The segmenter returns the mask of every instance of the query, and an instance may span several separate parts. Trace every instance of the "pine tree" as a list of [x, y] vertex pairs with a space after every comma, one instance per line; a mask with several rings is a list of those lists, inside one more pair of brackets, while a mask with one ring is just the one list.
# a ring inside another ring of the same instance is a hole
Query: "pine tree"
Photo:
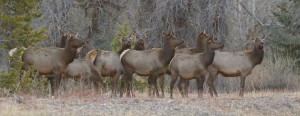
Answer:
[[31, 24], [33, 18], [37, 18], [41, 16], [42, 15], [40, 10], [39, 9], [38, 0], [0, 0], [0, 21], [1, 23], [0, 32], [5, 41], [1, 43], [1, 47], [7, 49], [11, 49], [17, 47], [27, 47], [33, 43], [40, 41], [44, 38], [44, 32], [45, 28], [38, 29], [34, 30]]
[[[45, 27], [37, 29], [33, 28], [32, 24], [32, 20], [41, 16], [42, 14], [39, 8], [39, 0], [0, 0], [0, 48], [9, 50], [13, 48], [18, 48], [17, 52], [12, 56], [9, 57], [10, 61], [10, 70], [7, 72], [0, 72], [0, 87], [8, 89], [14, 91], [18, 89], [23, 82], [18, 82], [20, 74], [20, 70], [22, 65], [20, 58], [22, 51], [21, 47], [27, 47], [33, 44], [42, 40], [45, 36], [44, 31], [45, 33]], [[28, 80], [27, 78], [22, 80]]]

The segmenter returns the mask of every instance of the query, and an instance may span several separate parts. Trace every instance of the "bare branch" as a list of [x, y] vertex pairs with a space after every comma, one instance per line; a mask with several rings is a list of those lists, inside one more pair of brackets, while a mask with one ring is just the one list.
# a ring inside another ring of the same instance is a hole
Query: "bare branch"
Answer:
[[243, 8], [244, 9], [245, 9], [247, 13], [251, 15], [258, 23], [260, 26], [265, 26], [265, 24], [261, 23], [262, 22], [258, 20], [257, 17], [254, 16], [246, 7], [247, 6], [244, 6], [240, 1], [239, 3]]

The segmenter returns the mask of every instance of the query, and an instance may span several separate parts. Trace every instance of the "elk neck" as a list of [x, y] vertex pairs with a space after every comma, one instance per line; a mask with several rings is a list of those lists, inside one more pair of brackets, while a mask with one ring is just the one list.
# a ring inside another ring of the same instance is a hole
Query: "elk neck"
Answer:
[[203, 52], [205, 49], [205, 45], [206, 43], [198, 40], [196, 46], [197, 47], [193, 49], [194, 52], [199, 53]]
[[251, 61], [253, 64], [254, 65], [260, 64], [262, 62], [264, 54], [264, 50], [263, 49], [259, 49], [255, 47], [254, 48], [251, 52], [248, 53]]
[[121, 49], [116, 53], [120, 55], [121, 55], [123, 51], [127, 50], [125, 49], [130, 49], [131, 46], [123, 45], [122, 45]]
[[204, 54], [203, 52], [204, 60], [204, 64], [207, 66], [211, 64], [212, 64], [212, 63], [214, 59], [215, 53], [213, 49], [207, 44], [209, 44], [207, 40], [206, 44], [204, 44], [205, 48], [204, 46]]
[[174, 48], [166, 42], [164, 42], [164, 47], [163, 45], [162, 51], [159, 56], [160, 60], [164, 65], [168, 65], [174, 56], [175, 54], [175, 48]]
[[72, 47], [69, 45], [68, 45], [64, 48], [63, 49], [63, 55], [62, 56], [64, 57], [62, 57], [65, 62], [65, 63], [69, 64], [69, 63], [73, 62], [74, 58], [75, 59], [77, 52], [77, 48]]

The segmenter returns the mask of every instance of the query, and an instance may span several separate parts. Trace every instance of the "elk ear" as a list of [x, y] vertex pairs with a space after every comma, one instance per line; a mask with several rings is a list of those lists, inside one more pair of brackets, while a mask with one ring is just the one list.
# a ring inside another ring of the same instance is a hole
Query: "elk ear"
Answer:
[[137, 36], [137, 34], [135, 30], [130, 34], [130, 37], [135, 36]]
[[63, 36], [68, 36], [68, 34], [67, 33], [63, 33], [62, 32]]
[[204, 32], [199, 32], [199, 34], [198, 35], [204, 34], [202, 33]]
[[78, 33], [76, 33], [75, 37], [77, 38], [78, 37]]
[[170, 32], [166, 32], [168, 33], [165, 33], [163, 38], [165, 38], [162, 40], [170, 40], [170, 39], [172, 36]]
[[164, 33], [164, 36], [167, 37], [171, 35], [168, 31], [167, 33]]
[[212, 37], [212, 41], [217, 41], [216, 38], [216, 36], [214, 34]]
[[164, 36], [165, 35], [169, 34], [167, 32], [163, 32]]
[[266, 35], [264, 35], [260, 38], [263, 39], [267, 38], [266, 37]]
[[212, 37], [211, 39], [210, 37], [208, 40], [208, 43], [212, 43], [213, 41]]
[[144, 33], [144, 37], [147, 38], [149, 37], [149, 33], [151, 32], [147, 31]]
[[203, 33], [206, 34], [205, 30], [204, 29]]
[[121, 34], [118, 34], [117, 36], [118, 40], [122, 41], [124, 39]]
[[72, 38], [72, 36], [75, 37], [73, 34], [67, 33], [68, 40], [70, 38]]

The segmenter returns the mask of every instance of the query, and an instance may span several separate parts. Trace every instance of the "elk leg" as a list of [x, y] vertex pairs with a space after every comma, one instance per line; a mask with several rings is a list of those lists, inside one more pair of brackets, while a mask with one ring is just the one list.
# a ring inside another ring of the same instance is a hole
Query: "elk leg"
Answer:
[[131, 85], [130, 81], [130, 77], [127, 76], [126, 81], [125, 79], [126, 89], [126, 96], [129, 97], [130, 97], [130, 85]]
[[117, 90], [116, 92], [117, 85], [120, 75], [121, 74], [116, 74], [113, 78], [111, 82], [112, 88], [111, 98], [112, 97], [116, 97], [117, 95]]
[[245, 84], [245, 82], [246, 76], [241, 76], [240, 81], [240, 91], [239, 96], [242, 97], [243, 97], [244, 90]]
[[[56, 87], [55, 85], [57, 91], [58, 90], [60, 89], [61, 81], [61, 75], [59, 73], [56, 77], [55, 75], [56, 83]], [[58, 96], [58, 93], [57, 94]]]
[[51, 90], [51, 94], [53, 97], [55, 92], [54, 91], [54, 82], [55, 84], [54, 79], [53, 77], [47, 77], [50, 82]]
[[159, 80], [160, 84], [159, 82], [162, 94], [162, 96], [160, 97], [164, 98], [164, 82], [165, 78], [164, 80], [164, 75], [161, 75], [159, 78], [160, 82]]
[[153, 90], [153, 96], [157, 95], [156, 96], [156, 97], [160, 97], [158, 89], [157, 81], [159, 77], [159, 75], [155, 74], [153, 79], [154, 89], [156, 90]]
[[198, 94], [198, 98], [202, 97], [203, 91], [203, 87], [205, 80], [205, 74], [204, 76], [200, 76], [200, 78], [196, 78], [197, 86]]
[[218, 96], [214, 85], [214, 82], [217, 78], [218, 73], [216, 72], [209, 71], [209, 77], [207, 82], [209, 87], [209, 91], [211, 96], [214, 96], [215, 93], [216, 98]]
[[179, 78], [178, 88], [182, 96], [183, 99], [184, 97], [183, 84], [186, 82], [181, 78]]
[[97, 92], [99, 92], [99, 90], [101, 94], [102, 93], [102, 89], [104, 85], [103, 80], [101, 73], [96, 70], [92, 70], [93, 75], [97, 75], [96, 76], [92, 76], [91, 80], [93, 81], [95, 87]]
[[151, 87], [152, 85], [151, 80], [151, 76], [149, 76], [148, 79], [148, 97], [151, 97], [152, 93], [151, 92]]
[[50, 79], [51, 90], [51, 94], [52, 96], [56, 96], [56, 98], [58, 94], [57, 91], [58, 89], [60, 84], [60, 80], [58, 76], [56, 75], [52, 76], [54, 77], [48, 76], [49, 81]]
[[172, 78], [170, 85], [170, 98], [173, 98], [173, 91], [174, 85], [178, 77], [178, 74], [174, 74], [172, 71], [173, 74], [172, 75], [171, 74]]
[[[101, 84], [102, 79], [99, 79], [93, 76], [91, 79], [93, 80], [90, 80], [91, 81], [92, 81], [95, 87], [96, 90], [96, 92], [99, 92], [100, 91], [101, 94], [101, 89], [102, 89], [102, 87], [98, 86], [103, 84]], [[88, 82], [87, 84], [92, 85]], [[91, 89], [91, 86], [90, 86]], [[88, 80], [89, 81], [89, 80]]]
[[98, 90], [100, 90], [100, 93], [102, 93], [102, 90], [104, 86], [104, 84], [102, 76], [101, 75], [98, 79], [97, 77], [97, 82], [98, 82], [100, 86], [99, 85]]
[[127, 97], [134, 97], [133, 91], [133, 87], [132, 74], [128, 76], [127, 85], [128, 85], [127, 90]]
[[184, 86], [185, 97], [188, 98], [188, 94], [189, 84], [189, 80], [185, 80], [184, 84], [183, 82]]
[[120, 97], [123, 97], [124, 86], [126, 79], [125, 81], [126, 75], [123, 75], [122, 79], [121, 79], [120, 92]]
[[149, 87], [148, 85], [149, 89], [149, 97], [154, 97], [156, 93], [157, 94], [158, 94], [159, 97], [157, 86], [157, 76], [151, 75], [148, 77], [148, 81]]
[[160, 97], [158, 89], [157, 79], [158, 77], [155, 79], [155, 84], [154, 82], [155, 86], [154, 84], [155, 89], [156, 97]]
[[62, 90], [65, 91], [66, 89], [66, 82], [67, 78], [63, 77], [62, 78], [61, 82], [62, 80], [61, 84], [62, 82]]

